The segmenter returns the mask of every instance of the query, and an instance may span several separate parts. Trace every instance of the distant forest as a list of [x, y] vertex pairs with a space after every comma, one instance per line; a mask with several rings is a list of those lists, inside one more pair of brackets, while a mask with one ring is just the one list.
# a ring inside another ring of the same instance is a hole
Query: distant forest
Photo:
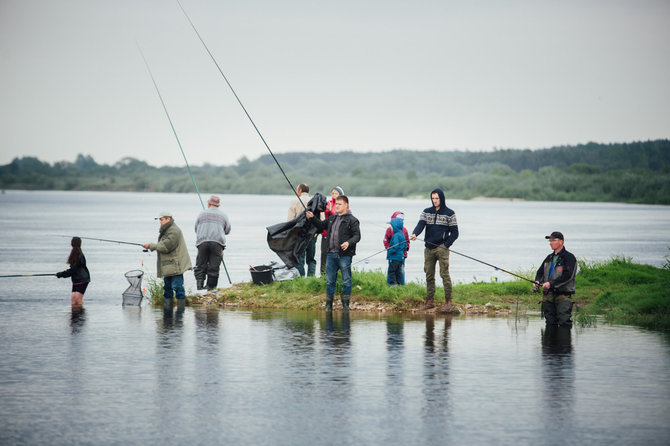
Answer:
[[[396, 150], [379, 153], [286, 153], [275, 155], [294, 186], [303, 183], [309, 184], [312, 192], [328, 193], [333, 186], [340, 184], [348, 194], [355, 196], [423, 196], [436, 187], [442, 188], [450, 198], [467, 199], [478, 197], [556, 201], [601, 201], [658, 204], [670, 204], [670, 141], [666, 140], [613, 144], [592, 143], [535, 150], [506, 149], [489, 152]], [[194, 188], [186, 167], [155, 167], [133, 158], [125, 158], [112, 165], [99, 165], [92, 157], [79, 154], [75, 162], [45, 163], [33, 157], [16, 158], [10, 163], [0, 167], [0, 188], [32, 190], [94, 190], [117, 191], [192, 192]], [[291, 194], [289, 186], [269, 154], [252, 161], [244, 157], [233, 166], [191, 166], [201, 193], [239, 194]]]

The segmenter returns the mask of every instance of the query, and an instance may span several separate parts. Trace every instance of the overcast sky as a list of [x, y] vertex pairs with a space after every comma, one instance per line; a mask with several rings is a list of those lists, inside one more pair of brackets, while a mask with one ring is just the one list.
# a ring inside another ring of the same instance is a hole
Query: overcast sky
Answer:
[[[670, 0], [521, 1], [379, 0], [336, 1], [300, 0], [180, 0], [274, 153], [301, 151], [380, 151], [402, 148], [417, 150], [491, 150], [495, 148], [537, 148], [590, 142], [624, 142], [670, 137]], [[253, 159], [268, 152], [174, 0], [0, 0], [0, 165], [18, 156], [35, 156], [46, 161], [74, 160], [79, 153], [93, 156], [100, 163], [114, 163], [129, 155], [156, 165], [184, 165], [182, 156], [135, 42], [139, 43], [147, 57], [190, 164], [231, 165], [243, 156]]]

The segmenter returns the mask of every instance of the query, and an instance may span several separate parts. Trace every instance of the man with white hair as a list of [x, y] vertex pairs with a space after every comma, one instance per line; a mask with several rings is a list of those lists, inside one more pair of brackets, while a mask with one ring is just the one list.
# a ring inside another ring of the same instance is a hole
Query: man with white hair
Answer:
[[198, 251], [194, 273], [196, 280], [197, 290], [212, 290], [217, 287], [219, 275], [220, 267], [223, 260], [223, 251], [226, 245], [226, 235], [230, 233], [231, 225], [226, 214], [219, 209], [220, 205], [220, 197], [213, 195], [208, 200], [208, 207], [200, 213], [195, 222], [196, 244]]

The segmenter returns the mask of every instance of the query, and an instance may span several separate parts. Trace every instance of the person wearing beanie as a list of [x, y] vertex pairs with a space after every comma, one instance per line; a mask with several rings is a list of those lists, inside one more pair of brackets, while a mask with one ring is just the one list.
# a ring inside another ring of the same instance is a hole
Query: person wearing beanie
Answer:
[[223, 251], [226, 245], [226, 235], [230, 233], [231, 225], [227, 215], [220, 210], [220, 197], [213, 195], [208, 199], [208, 207], [199, 214], [195, 222], [196, 244], [198, 252], [194, 272], [197, 290], [212, 290], [216, 288], [218, 283], [220, 268], [223, 258]]
[[178, 311], [183, 311], [185, 304], [185, 294], [183, 273], [191, 269], [192, 265], [185, 243], [182, 231], [175, 223], [171, 212], [165, 211], [160, 213], [156, 219], [160, 221], [158, 243], [146, 243], [142, 245], [144, 249], [148, 249], [152, 251], [157, 251], [157, 277], [164, 278], [164, 310], [171, 311], [174, 297], [176, 296], [178, 304]]
[[[326, 220], [332, 215], [336, 214], [335, 208], [337, 196], [344, 195], [343, 187], [336, 186], [331, 189], [331, 195], [332, 199], [327, 202], [326, 209], [324, 213], [324, 220]], [[322, 232], [321, 248], [320, 269], [322, 278], [326, 272], [326, 263], [328, 251], [328, 247], [326, 238], [327, 236], [327, 229]]]
[[542, 289], [543, 295], [541, 310], [547, 326], [557, 326], [570, 328], [572, 326], [571, 313], [573, 304], [572, 297], [575, 292], [575, 277], [578, 269], [576, 257], [564, 248], [564, 237], [561, 232], [555, 231], [545, 237], [549, 242], [552, 252], [544, 260], [536, 272], [534, 290]]

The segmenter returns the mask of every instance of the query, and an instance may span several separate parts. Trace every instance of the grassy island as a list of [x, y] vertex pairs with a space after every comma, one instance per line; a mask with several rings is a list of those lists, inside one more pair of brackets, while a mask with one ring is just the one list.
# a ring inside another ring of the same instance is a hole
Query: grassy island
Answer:
[[[576, 284], [574, 319], [578, 324], [593, 324], [597, 316], [603, 316], [606, 322], [631, 324], [658, 330], [670, 330], [670, 265], [666, 263], [663, 268], [637, 264], [626, 258], [616, 258], [604, 263], [588, 263], [580, 261]], [[188, 305], [214, 305], [226, 307], [303, 310], [323, 309], [325, 302], [325, 279], [310, 277], [258, 286], [250, 282], [237, 284], [202, 296], [187, 296]], [[464, 315], [473, 314], [507, 315], [517, 312], [538, 312], [541, 295], [532, 292], [530, 283], [520, 280], [505, 282], [489, 283], [483, 282], [455, 285], [453, 291], [456, 312]], [[412, 282], [404, 286], [390, 287], [386, 285], [386, 275], [382, 272], [362, 272], [354, 270], [351, 309], [355, 311], [395, 311], [402, 312], [415, 311], [424, 304], [425, 284]], [[162, 302], [162, 288], [155, 282], [150, 285], [152, 299], [155, 304]], [[443, 291], [439, 287], [435, 297], [443, 299]], [[336, 298], [335, 312], [339, 305]]]

